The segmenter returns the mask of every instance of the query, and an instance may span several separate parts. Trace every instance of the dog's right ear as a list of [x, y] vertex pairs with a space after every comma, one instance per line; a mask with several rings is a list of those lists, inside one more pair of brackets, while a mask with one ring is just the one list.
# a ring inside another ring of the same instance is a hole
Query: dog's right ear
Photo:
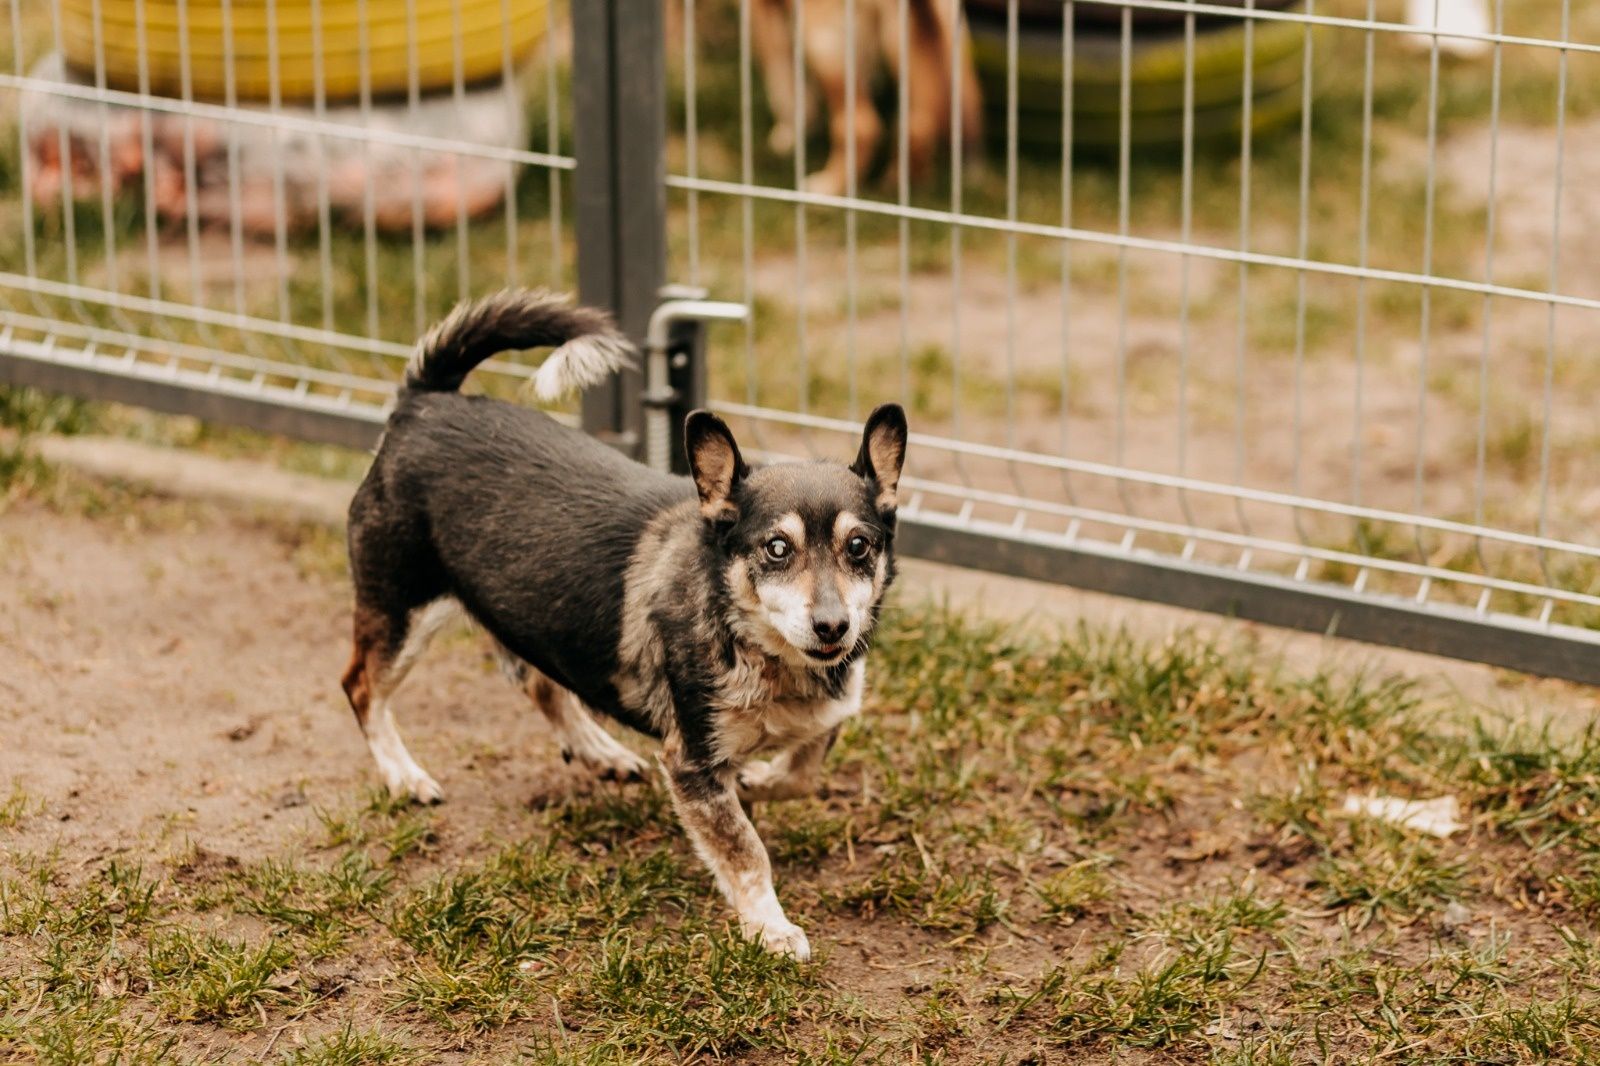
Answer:
[[688, 463], [699, 494], [701, 513], [710, 521], [728, 521], [737, 517], [738, 511], [731, 498], [735, 488], [750, 472], [725, 421], [704, 409], [694, 411], [687, 417], [684, 433]]

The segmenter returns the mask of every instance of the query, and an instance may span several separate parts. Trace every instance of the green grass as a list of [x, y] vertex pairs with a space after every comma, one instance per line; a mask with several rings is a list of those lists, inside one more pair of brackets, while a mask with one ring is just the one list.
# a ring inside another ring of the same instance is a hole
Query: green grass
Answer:
[[[811, 933], [819, 959], [805, 966], [770, 956], [737, 933], [655, 786], [607, 787], [485, 825], [456, 824], [448, 808], [417, 810], [375, 793], [319, 814], [298, 845], [250, 863], [217, 864], [192, 851], [145, 867], [113, 862], [81, 874], [62, 855], [16, 852], [0, 862], [0, 1048], [51, 1061], [100, 1056], [150, 1062], [225, 1030], [262, 1043], [285, 1026], [303, 1034], [273, 1051], [282, 1062], [412, 1062], [467, 1048], [519, 1049], [536, 1062], [634, 1062], [671, 1058], [832, 1062], [987, 1062], [1028, 1049], [1088, 1057], [1143, 1053], [1214, 1062], [1365, 1061], [1408, 1046], [1400, 1061], [1534, 1061], [1581, 1055], [1600, 1038], [1600, 1004], [1587, 978], [1596, 911], [1593, 741], [1475, 723], [1397, 679], [1291, 673], [1242, 648], [1181, 635], [1157, 644], [1085, 628], [1059, 637], [982, 622], [930, 605], [892, 610], [875, 667], [871, 713], [848, 730], [833, 757], [829, 797], [758, 809], [787, 907]], [[1474, 822], [1471, 837], [1437, 841], [1336, 814], [1344, 791], [1457, 794]]]
[[991, 926], [1003, 916], [1007, 904], [990, 870], [972, 870], [963, 861], [955, 871], [936, 866], [924, 856], [902, 852], [878, 867], [866, 880], [824, 893], [821, 900], [830, 907], [849, 911], [869, 919], [880, 915], [893, 916], [920, 928], [945, 933], [977, 933]]
[[348, 1022], [345, 1027], [306, 1046], [285, 1054], [282, 1059], [283, 1066], [387, 1066], [423, 1061], [423, 1056], [419, 1052], [387, 1036], [379, 1029], [357, 1030]]
[[295, 931], [322, 936], [367, 913], [385, 897], [394, 875], [388, 870], [375, 864], [365, 851], [351, 850], [328, 869], [316, 870], [298, 866], [291, 860], [268, 860], [243, 872], [238, 880], [238, 894], [233, 904], [242, 912], [257, 914], [285, 931]]
[[9, 795], [0, 804], [0, 828], [15, 826], [31, 813], [36, 813], [38, 805], [28, 794], [20, 783], [14, 781]]
[[1042, 904], [1044, 915], [1063, 924], [1069, 924], [1086, 915], [1097, 905], [1109, 898], [1111, 894], [1101, 861], [1096, 858], [1080, 861], [1035, 883], [1032, 889]]
[[93, 405], [71, 398], [52, 395], [34, 389], [0, 386], [0, 509], [11, 498], [36, 494], [53, 482], [53, 470], [29, 448], [29, 437], [39, 433], [57, 433], [68, 434], [82, 432], [94, 426]]
[[1042, 979], [1047, 1026], [1064, 1042], [1075, 1044], [1098, 1040], [1129, 1048], [1166, 1047], [1199, 1032], [1230, 1003], [1246, 993], [1265, 968], [1265, 956], [1253, 959], [1238, 949], [1230, 936], [1226, 936], [1155, 960], [1139, 968], [1123, 969], [1114, 949], [1094, 960], [1088, 970], [1056, 971]]
[[96, 428], [95, 406], [85, 401], [51, 394], [27, 387], [0, 387], [0, 428], [12, 430], [20, 434], [47, 433], [70, 435], [91, 431]]
[[1439, 848], [1386, 828], [1373, 829], [1358, 823], [1350, 839], [1319, 862], [1310, 873], [1323, 905], [1343, 911], [1356, 929], [1362, 928], [1379, 916], [1405, 920], [1415, 918], [1424, 911], [1441, 907], [1458, 896], [1462, 888], [1464, 862], [1446, 859]]
[[583, 972], [556, 979], [557, 995], [579, 1018], [590, 1017], [584, 1031], [597, 1043], [628, 1050], [645, 1050], [665, 1044], [688, 1056], [721, 1055], [780, 1043], [783, 1028], [824, 1004], [819, 980], [792, 961], [771, 955], [755, 943], [716, 929], [675, 942], [653, 935], [626, 931], [604, 936], [596, 946], [597, 957], [585, 961]]
[[1195, 899], [1167, 909], [1154, 916], [1149, 925], [1148, 935], [1164, 942], [1192, 946], [1207, 942], [1217, 937], [1255, 933], [1273, 934], [1283, 928], [1288, 919], [1287, 910], [1282, 900], [1263, 899], [1252, 885], [1218, 893], [1210, 898]]
[[257, 1014], [269, 1007], [287, 1007], [294, 1002], [294, 981], [286, 975], [295, 955], [286, 943], [275, 939], [255, 944], [179, 929], [154, 936], [148, 946], [147, 972], [158, 1007], [172, 1020], [180, 1022], [209, 1021], [255, 1025]]

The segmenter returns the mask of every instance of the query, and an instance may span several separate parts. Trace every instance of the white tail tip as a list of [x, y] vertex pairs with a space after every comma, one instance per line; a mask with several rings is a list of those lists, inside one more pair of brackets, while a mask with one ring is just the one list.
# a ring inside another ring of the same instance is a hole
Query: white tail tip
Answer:
[[556, 350], [541, 364], [534, 376], [532, 383], [534, 394], [541, 402], [553, 402], [599, 383], [616, 371], [633, 365], [631, 347], [623, 336], [612, 333], [598, 333], [573, 339]]

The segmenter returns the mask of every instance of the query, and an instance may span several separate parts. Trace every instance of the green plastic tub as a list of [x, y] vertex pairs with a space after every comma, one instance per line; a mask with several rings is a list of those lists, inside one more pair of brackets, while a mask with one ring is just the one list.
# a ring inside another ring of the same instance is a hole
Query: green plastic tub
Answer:
[[[1194, 138], [1206, 146], [1238, 145], [1243, 131], [1246, 63], [1251, 68], [1252, 130], [1262, 134], [1290, 124], [1300, 115], [1303, 90], [1305, 28], [1295, 23], [1256, 19], [1252, 46], [1247, 52], [1243, 19], [1227, 17], [1197, 18], [1194, 48]], [[1130, 79], [1129, 133], [1131, 146], [1176, 148], [1182, 144], [1184, 124], [1184, 76], [1186, 49], [1181, 14], [1133, 10]], [[1120, 8], [1080, 2], [1073, 35], [1072, 135], [1075, 149], [1114, 150], [1120, 141], [1122, 61]], [[1019, 150], [1029, 154], [1059, 154], [1062, 147], [1063, 32], [1060, 5], [1025, 5], [1019, 10], [1017, 104]], [[1004, 146], [1007, 123], [1007, 33], [1004, 3], [997, 0], [967, 0], [978, 77], [984, 96], [986, 131], [991, 144]], [[1261, 2], [1256, 6], [1298, 9], [1303, 5]]]

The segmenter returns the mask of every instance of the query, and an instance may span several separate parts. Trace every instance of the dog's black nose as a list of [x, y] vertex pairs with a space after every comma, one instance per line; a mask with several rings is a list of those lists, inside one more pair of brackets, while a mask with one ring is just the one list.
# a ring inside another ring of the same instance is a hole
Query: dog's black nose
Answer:
[[842, 639], [849, 627], [848, 620], [820, 619], [814, 619], [813, 626], [814, 632], [821, 641], [826, 644], [836, 644]]

